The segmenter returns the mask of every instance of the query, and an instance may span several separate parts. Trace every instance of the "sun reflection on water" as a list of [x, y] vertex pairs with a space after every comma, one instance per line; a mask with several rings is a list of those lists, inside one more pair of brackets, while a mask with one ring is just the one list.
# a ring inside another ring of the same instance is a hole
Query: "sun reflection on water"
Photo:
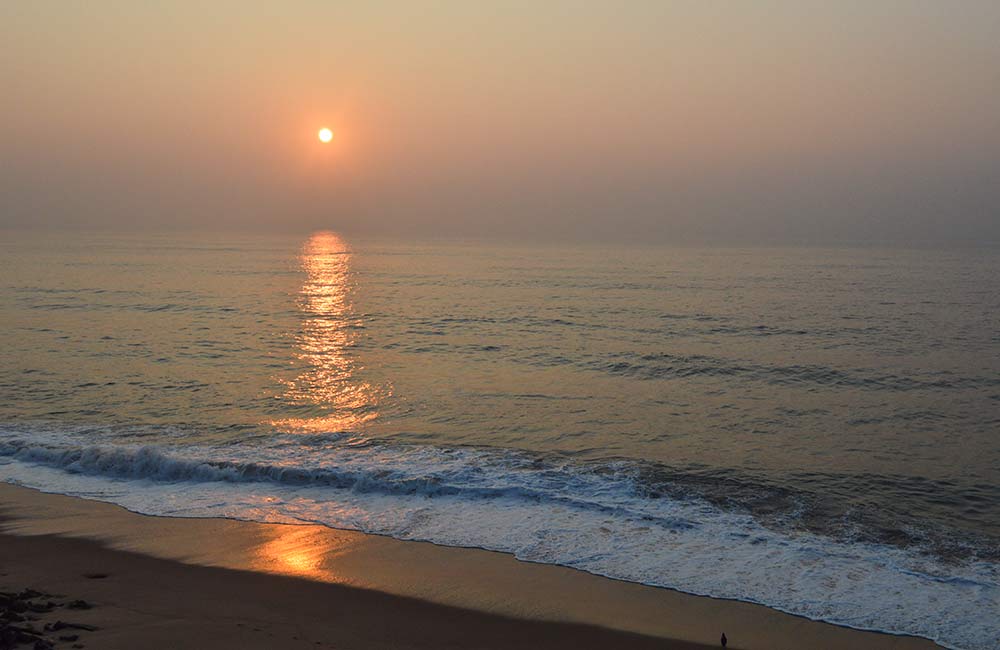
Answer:
[[304, 316], [301, 332], [297, 337], [296, 359], [303, 369], [295, 379], [282, 381], [287, 386], [283, 398], [297, 407], [315, 407], [318, 412], [307, 417], [293, 417], [272, 421], [273, 425], [284, 430], [309, 433], [355, 431], [362, 425], [378, 417], [378, 404], [387, 394], [389, 390], [358, 379], [357, 375], [363, 368], [352, 350], [357, 332], [363, 325], [363, 321], [355, 312], [352, 301], [353, 279], [351, 264], [352, 253], [344, 241], [335, 233], [325, 231], [314, 233], [304, 244], [299, 262], [307, 277], [299, 293], [298, 305]]

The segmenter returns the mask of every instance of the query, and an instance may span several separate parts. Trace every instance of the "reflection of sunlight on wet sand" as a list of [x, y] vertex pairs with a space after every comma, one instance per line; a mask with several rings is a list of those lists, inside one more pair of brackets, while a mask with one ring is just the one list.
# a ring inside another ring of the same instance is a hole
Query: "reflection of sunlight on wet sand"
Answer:
[[354, 340], [354, 332], [364, 324], [355, 314], [351, 300], [351, 252], [341, 238], [330, 232], [319, 232], [313, 234], [305, 244], [300, 259], [301, 265], [307, 276], [300, 292], [299, 306], [304, 316], [301, 333], [297, 339], [298, 350], [296, 356], [305, 368], [296, 379], [284, 382], [287, 387], [284, 397], [294, 405], [315, 405], [326, 411], [313, 417], [297, 417], [278, 420], [271, 423], [282, 429], [299, 432], [334, 432], [354, 430], [378, 416], [377, 405], [385, 392], [353, 377], [362, 368], [348, 351]]
[[309, 525], [298, 526], [292, 525], [279, 525], [266, 528], [267, 537], [254, 551], [252, 562], [254, 569], [274, 573], [304, 577], [314, 580], [344, 583], [350, 581], [333, 570], [337, 563], [328, 561], [342, 554], [359, 543], [356, 536], [339, 535], [325, 527]]

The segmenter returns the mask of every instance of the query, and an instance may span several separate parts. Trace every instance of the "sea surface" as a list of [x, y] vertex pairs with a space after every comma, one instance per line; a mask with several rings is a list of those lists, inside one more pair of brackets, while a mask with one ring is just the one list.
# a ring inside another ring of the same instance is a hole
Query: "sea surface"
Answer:
[[799, 615], [860, 628], [926, 636], [954, 649], [1000, 648], [1000, 249], [602, 247], [358, 240], [318, 231], [305, 236], [2, 234], [0, 246], [0, 481], [115, 503], [146, 514], [316, 523], [450, 545], [482, 547], [630, 581], [764, 604]]

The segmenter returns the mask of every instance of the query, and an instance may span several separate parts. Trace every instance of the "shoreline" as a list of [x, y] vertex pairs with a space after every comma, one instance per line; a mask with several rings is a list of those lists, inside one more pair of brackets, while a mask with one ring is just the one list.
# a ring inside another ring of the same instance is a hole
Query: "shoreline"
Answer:
[[[115, 505], [0, 483], [0, 591], [18, 591], [28, 587], [97, 603], [81, 621], [102, 628], [87, 635], [102, 647], [175, 647], [194, 637], [210, 639], [212, 647], [273, 647], [280, 637], [283, 647], [373, 647], [651, 647], [689, 649], [718, 646], [721, 633], [726, 632], [732, 648], [791, 647], [921, 649], [941, 647], [923, 638], [864, 631], [815, 621], [747, 602], [706, 597], [602, 577], [566, 567], [518, 561], [511, 555], [478, 549], [447, 547], [313, 525], [268, 524], [234, 520], [151, 516], [134, 513]], [[166, 585], [206, 594], [225, 600], [225, 593], [245, 595], [242, 603], [225, 603], [225, 615], [184, 599], [164, 599]], [[355, 610], [350, 620], [331, 624], [332, 603]], [[82, 573], [118, 575], [114, 580], [91, 580]], [[121, 607], [122, 599], [134, 604], [135, 609]]]

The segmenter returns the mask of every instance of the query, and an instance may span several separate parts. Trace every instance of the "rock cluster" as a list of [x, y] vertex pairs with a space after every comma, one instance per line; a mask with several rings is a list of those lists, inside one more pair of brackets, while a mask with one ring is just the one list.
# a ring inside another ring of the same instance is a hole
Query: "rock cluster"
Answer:
[[11, 650], [15, 648], [31, 648], [35, 650], [52, 650], [64, 644], [72, 644], [71, 648], [84, 648], [76, 631], [94, 631], [96, 627], [89, 625], [58, 620], [53, 623], [45, 623], [39, 628], [40, 615], [49, 614], [60, 608], [79, 610], [90, 609], [92, 605], [82, 600], [60, 602], [52, 600], [53, 596], [30, 589], [25, 589], [19, 592], [0, 592], [0, 650]]

